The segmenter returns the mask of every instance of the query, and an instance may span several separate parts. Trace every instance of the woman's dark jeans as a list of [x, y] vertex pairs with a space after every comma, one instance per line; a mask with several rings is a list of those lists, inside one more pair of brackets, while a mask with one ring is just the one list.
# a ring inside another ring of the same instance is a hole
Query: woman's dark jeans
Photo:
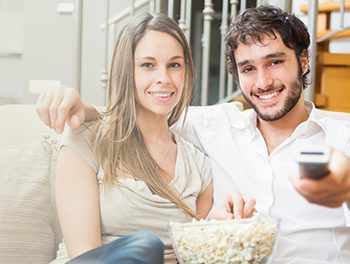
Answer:
[[125, 236], [100, 247], [89, 251], [67, 262], [66, 264], [163, 264], [164, 260], [164, 246], [161, 240], [154, 234], [148, 231], [139, 231]]

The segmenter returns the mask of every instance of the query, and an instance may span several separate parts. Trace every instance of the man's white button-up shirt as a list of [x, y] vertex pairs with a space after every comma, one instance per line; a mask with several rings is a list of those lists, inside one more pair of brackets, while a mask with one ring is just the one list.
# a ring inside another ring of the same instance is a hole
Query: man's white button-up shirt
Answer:
[[[235, 103], [230, 103], [206, 107], [190, 107], [182, 133], [183, 137], [197, 146], [209, 156], [212, 165], [214, 188], [214, 202], [221, 200], [225, 195], [233, 190], [238, 190], [255, 198], [257, 202], [256, 208], [260, 214], [282, 219], [280, 237], [273, 264], [292, 263], [308, 264], [317, 263], [350, 263], [350, 212], [346, 205], [339, 208], [330, 208], [309, 203], [294, 188], [288, 177], [299, 175], [298, 165], [293, 158], [293, 149], [296, 144], [325, 144], [342, 151], [350, 157], [350, 114], [340, 116], [348, 121], [334, 119], [329, 116], [339, 118], [340, 114], [331, 113], [315, 109], [312, 103], [305, 102], [309, 116], [308, 120], [300, 124], [289, 138], [268, 155], [267, 147], [263, 138], [256, 126], [257, 116], [253, 110], [241, 111]], [[172, 129], [180, 131], [182, 122], [178, 122]]]

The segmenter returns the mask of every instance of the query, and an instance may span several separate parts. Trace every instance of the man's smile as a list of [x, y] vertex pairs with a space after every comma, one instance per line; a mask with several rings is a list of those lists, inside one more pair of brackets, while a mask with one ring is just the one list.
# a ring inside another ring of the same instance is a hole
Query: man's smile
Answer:
[[280, 88], [274, 89], [276, 88], [270, 89], [269, 90], [269, 91], [255, 93], [254, 95], [252, 92], [252, 96], [253, 96], [260, 100], [259, 101], [267, 103], [268, 102], [270, 102], [277, 98], [282, 92], [285, 88], [285, 87], [283, 84]]

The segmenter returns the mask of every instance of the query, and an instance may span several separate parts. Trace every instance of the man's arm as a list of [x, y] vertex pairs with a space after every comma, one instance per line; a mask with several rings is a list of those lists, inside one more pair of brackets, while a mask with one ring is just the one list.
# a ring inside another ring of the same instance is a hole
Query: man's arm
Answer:
[[37, 112], [40, 118], [45, 124], [53, 129], [58, 133], [62, 133], [66, 122], [73, 128], [77, 128], [85, 121], [93, 120], [97, 119], [100, 113], [98, 109], [91, 104], [84, 102], [80, 97], [79, 93], [75, 89], [62, 86], [61, 87], [48, 90], [42, 93], [39, 97], [37, 103]]
[[319, 180], [315, 180], [304, 178], [297, 177], [291, 178], [295, 189], [310, 202], [313, 203], [330, 207], [340, 207], [345, 201], [350, 209], [350, 158], [343, 153], [337, 150], [332, 150], [331, 158], [329, 164], [329, 169], [330, 173], [325, 177]]

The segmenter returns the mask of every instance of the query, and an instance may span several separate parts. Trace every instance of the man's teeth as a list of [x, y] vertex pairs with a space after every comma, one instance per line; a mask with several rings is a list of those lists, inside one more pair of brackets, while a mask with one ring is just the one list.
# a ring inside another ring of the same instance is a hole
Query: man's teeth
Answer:
[[278, 95], [280, 92], [275, 92], [265, 95], [259, 95], [259, 98], [262, 99], [266, 100]]

